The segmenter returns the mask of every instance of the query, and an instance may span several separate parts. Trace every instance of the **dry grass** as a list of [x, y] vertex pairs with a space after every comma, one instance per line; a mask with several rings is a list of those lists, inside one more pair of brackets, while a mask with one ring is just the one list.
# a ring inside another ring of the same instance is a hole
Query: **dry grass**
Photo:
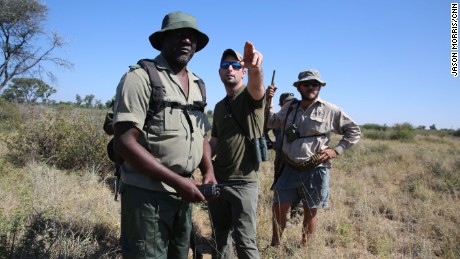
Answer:
[[[271, 217], [272, 193], [270, 187], [272, 180], [272, 163], [262, 163], [260, 178], [260, 187], [257, 228], [259, 249], [262, 258], [460, 258], [460, 252], [460, 138], [429, 136], [416, 136], [415, 142], [380, 141], [365, 139], [334, 162], [331, 172], [331, 195], [329, 208], [320, 211], [317, 233], [307, 248], [300, 248], [301, 224], [295, 225], [286, 229], [279, 249], [267, 249], [271, 238]], [[18, 169], [4, 163], [0, 160], [0, 215], [2, 220], [22, 219], [24, 228], [18, 228], [16, 239], [33, 227], [33, 219], [40, 219], [61, 234], [61, 240], [47, 239], [54, 242], [52, 257], [65, 255], [62, 251], [74, 251], [67, 256], [75, 258], [115, 257], [119, 227], [119, 202], [114, 202], [110, 187], [92, 172], [76, 173], [63, 172], [37, 164]], [[194, 209], [197, 249], [204, 253], [204, 258], [210, 258], [209, 251], [211, 237], [210, 224], [205, 204], [198, 204]], [[0, 230], [10, 229], [10, 232], [0, 232], [0, 236], [11, 238], [11, 226], [2, 221]], [[41, 240], [32, 239], [35, 243]]]
[[[331, 172], [331, 195], [329, 208], [320, 211], [318, 228], [315, 237], [307, 248], [300, 247], [301, 223], [286, 229], [279, 249], [267, 248], [271, 241], [272, 195], [271, 188], [273, 167], [271, 163], [263, 163], [260, 177], [260, 188], [257, 229], [260, 253], [262, 258], [440, 258], [460, 258], [460, 213], [460, 164], [460, 139], [450, 137], [423, 136], [418, 138], [413, 142], [406, 143], [391, 141], [380, 141], [363, 139], [360, 143], [334, 162]], [[195, 221], [208, 221], [207, 214], [196, 213]]]
[[13, 254], [22, 258], [53, 258], [64, 257], [79, 258], [100, 257], [111, 253], [116, 250], [116, 246], [119, 226], [119, 204], [113, 201], [113, 196], [104, 182], [99, 179], [97, 175], [87, 172], [80, 174], [76, 172], [70, 173], [63, 172], [43, 165], [32, 164], [21, 169], [13, 168], [3, 168], [0, 183], [0, 215], [3, 220], [0, 225], [0, 240], [4, 242], [8, 241], [9, 245], [1, 251], [5, 256]]

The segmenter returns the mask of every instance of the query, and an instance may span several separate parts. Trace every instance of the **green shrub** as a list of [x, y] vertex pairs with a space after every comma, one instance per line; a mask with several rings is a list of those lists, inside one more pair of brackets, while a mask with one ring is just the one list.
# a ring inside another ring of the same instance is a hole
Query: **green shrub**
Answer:
[[402, 124], [397, 124], [392, 128], [392, 132], [390, 133], [389, 138], [393, 140], [408, 141], [413, 141], [416, 135], [416, 131], [412, 125], [408, 123], [404, 123]]
[[1, 98], [0, 99], [0, 131], [8, 131], [13, 129], [15, 124], [19, 122], [20, 120], [20, 113], [19, 108], [15, 105]]
[[385, 131], [370, 129], [366, 130], [363, 130], [363, 137], [366, 138], [376, 140], [384, 140], [388, 139], [388, 136], [386, 132]]
[[385, 131], [389, 128], [388, 127], [386, 124], [384, 125], [375, 124], [371, 123], [367, 123], [369, 124], [365, 124], [360, 127], [363, 129], [374, 130], [381, 131]]
[[75, 110], [71, 112], [59, 112], [47, 111], [43, 112], [43, 116], [33, 120], [28, 120], [17, 128], [16, 134], [12, 134], [7, 138], [2, 139], [6, 142], [8, 149], [7, 158], [13, 163], [17, 165], [24, 165], [30, 161], [42, 161], [59, 169], [74, 170], [93, 168], [108, 172], [112, 166], [106, 155], [106, 145], [108, 138], [102, 130], [103, 115], [92, 110]]
[[460, 137], [460, 129], [458, 129], [452, 133], [454, 135], [452, 136], [459, 137]]

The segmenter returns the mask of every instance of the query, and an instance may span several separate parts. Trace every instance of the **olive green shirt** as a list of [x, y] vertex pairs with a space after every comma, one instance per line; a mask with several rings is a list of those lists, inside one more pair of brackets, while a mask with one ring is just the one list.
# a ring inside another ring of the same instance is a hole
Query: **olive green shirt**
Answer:
[[[203, 142], [205, 134], [210, 128], [210, 124], [205, 113], [198, 111], [186, 111], [176, 108], [166, 107], [152, 118], [149, 124], [148, 132], [143, 131], [143, 136], [139, 143], [148, 149], [154, 157], [171, 170], [181, 175], [193, 173], [200, 163], [203, 153]], [[147, 72], [135, 64], [122, 78], [117, 88], [114, 115], [114, 124], [121, 122], [129, 122], [142, 131], [149, 107], [149, 102], [152, 91]], [[192, 104], [196, 101], [204, 101], [198, 83], [199, 78], [187, 69], [189, 81], [189, 94], [187, 98], [181, 88], [179, 80], [172, 72], [167, 62], [160, 53], [154, 60], [162, 83], [164, 87], [164, 101], [171, 102], [176, 102], [183, 105]], [[124, 183], [151, 190], [175, 192], [173, 188], [146, 175], [125, 162], [122, 166], [121, 178]], [[185, 111], [189, 113], [193, 130], [193, 134], [185, 115]]]
[[[236, 92], [234, 96], [227, 96], [228, 100], [233, 116], [232, 117], [226, 108], [225, 99], [218, 102], [215, 107], [213, 121], [212, 131], [211, 136], [217, 138], [217, 143], [215, 149], [215, 157], [213, 163], [215, 176], [219, 182], [231, 180], [253, 182], [258, 181], [258, 173], [259, 165], [256, 161], [253, 148], [248, 138], [260, 137], [263, 133], [264, 113], [264, 97], [260, 100], [254, 100], [250, 95], [246, 86]], [[244, 129], [242, 130], [239, 125]]]
[[[309, 160], [311, 156], [329, 147], [330, 135], [330, 131], [343, 136], [337, 145], [333, 149], [339, 154], [359, 141], [361, 134], [359, 126], [342, 110], [333, 104], [327, 102], [318, 97], [307, 109], [303, 110], [299, 103], [291, 104], [294, 102], [290, 101], [284, 105], [278, 113], [274, 113], [272, 106], [270, 110], [270, 115], [267, 121], [267, 127], [272, 128], [282, 128], [282, 133], [294, 123], [297, 127], [300, 136], [314, 136], [312, 137], [299, 138], [290, 143], [286, 139], [286, 135], [283, 136], [282, 150], [292, 161], [299, 162]], [[328, 161], [322, 165], [330, 168], [332, 162]], [[285, 119], [288, 114], [285, 127], [283, 127]], [[292, 104], [292, 110], [288, 113], [289, 108]], [[320, 134], [325, 134], [321, 136], [316, 136]]]

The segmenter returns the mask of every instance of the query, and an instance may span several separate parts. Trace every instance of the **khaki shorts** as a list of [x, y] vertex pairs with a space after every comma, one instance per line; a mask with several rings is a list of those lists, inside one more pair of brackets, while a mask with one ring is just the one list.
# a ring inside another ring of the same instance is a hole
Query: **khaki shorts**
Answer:
[[[282, 188], [282, 186], [274, 186], [274, 203], [289, 203], [293, 204], [297, 202], [302, 201], [304, 207], [311, 208], [323, 208], [328, 205], [329, 189], [329, 170], [325, 167], [316, 167], [316, 168], [303, 172], [294, 172], [298, 174], [296, 186], [289, 184], [290, 188]], [[283, 171], [283, 174], [288, 172]], [[289, 179], [294, 181], [294, 178]]]

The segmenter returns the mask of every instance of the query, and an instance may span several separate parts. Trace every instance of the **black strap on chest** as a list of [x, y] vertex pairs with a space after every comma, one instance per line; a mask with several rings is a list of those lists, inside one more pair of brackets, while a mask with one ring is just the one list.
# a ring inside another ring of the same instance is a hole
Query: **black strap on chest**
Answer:
[[[295, 114], [294, 115], [294, 119], [293, 117], [292, 124], [296, 123], [295, 122], [296, 116], [300, 106], [300, 101], [299, 101], [296, 99], [293, 100], [295, 101], [292, 101], [287, 112], [284, 123], [284, 127], [285, 127], [288, 116], [293, 109], [292, 105], [296, 103], [298, 103]], [[296, 138], [303, 138], [318, 137], [322, 137], [326, 136], [326, 133], [320, 133], [322, 134], [309, 135], [299, 136]], [[284, 138], [284, 134], [282, 134], [282, 139]]]
[[233, 118], [234, 120], [237, 124], [240, 129], [245, 137], [250, 141], [252, 141], [251, 140], [248, 133], [246, 132], [234, 115], [232, 111], [230, 103], [229, 98], [227, 95], [224, 100], [226, 109], [229, 117]]
[[[283, 145], [284, 137], [284, 131], [286, 127], [287, 119], [290, 113], [292, 112], [293, 108], [293, 104], [297, 103], [299, 102], [299, 106], [300, 106], [300, 102], [297, 99], [294, 99], [289, 105], [288, 110], [286, 114], [285, 119], [283, 123], [283, 130], [281, 136], [281, 145]], [[295, 120], [295, 115], [294, 117], [293, 124]]]
[[191, 120], [188, 111], [199, 111], [204, 112], [206, 104], [206, 90], [204, 82], [201, 78], [197, 81], [201, 92], [202, 97], [202, 101], [195, 101], [194, 104], [188, 104], [184, 105], [177, 102], [170, 102], [164, 101], [164, 96], [165, 92], [163, 83], [161, 81], [159, 73], [157, 68], [153, 60], [149, 59], [142, 59], [138, 61], [138, 65], [142, 67], [148, 74], [151, 87], [152, 90], [149, 102], [149, 108], [147, 112], [146, 121], [145, 126], [149, 125], [148, 122], [152, 120], [154, 116], [162, 110], [167, 107], [171, 107], [173, 109], [178, 109], [183, 110], [191, 131], [193, 134], [193, 129]]

